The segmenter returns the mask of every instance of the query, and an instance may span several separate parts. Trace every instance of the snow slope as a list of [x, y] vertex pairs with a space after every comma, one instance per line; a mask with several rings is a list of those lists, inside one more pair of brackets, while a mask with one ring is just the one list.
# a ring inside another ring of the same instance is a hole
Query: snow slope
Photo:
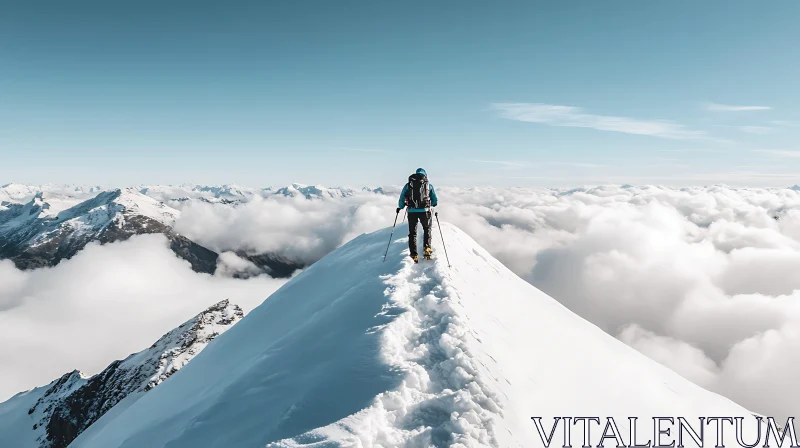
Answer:
[[128, 407], [144, 394], [158, 386], [186, 365], [216, 337], [226, 331], [243, 317], [243, 310], [225, 300], [209, 308], [165, 335], [150, 347], [123, 360], [114, 362], [100, 373], [90, 378], [85, 377], [78, 371], [71, 372], [43, 387], [19, 394], [0, 404], [0, 447], [27, 448], [64, 448], [79, 435], [125, 399]]
[[542, 446], [530, 417], [576, 416], [615, 416], [623, 434], [627, 434], [627, 416], [749, 416], [748, 411], [724, 398], [704, 390], [599, 330], [510, 272], [458, 228], [445, 224], [443, 228], [453, 268], [448, 268], [436, 234], [436, 261], [413, 265], [407, 257], [407, 237], [394, 237], [386, 263], [380, 262], [389, 236], [388, 229], [357, 237], [294, 278], [164, 384], [135, 403], [102, 428], [74, 441], [73, 448], [301, 447]]
[[67, 374], [45, 386], [21, 393], [0, 404], [0, 447], [29, 448], [39, 448], [46, 440], [46, 426], [41, 424], [41, 420], [48, 420], [55, 408], [56, 404], [86, 384], [86, 379], [77, 370]]

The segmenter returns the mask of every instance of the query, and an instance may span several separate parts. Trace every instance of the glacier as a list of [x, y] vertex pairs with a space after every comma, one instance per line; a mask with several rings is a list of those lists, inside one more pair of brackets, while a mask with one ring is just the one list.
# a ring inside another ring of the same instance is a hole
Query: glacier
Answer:
[[[394, 237], [385, 263], [380, 262], [390, 234], [389, 228], [354, 238], [295, 277], [161, 385], [81, 435], [69, 446], [77, 448], [290, 447], [494, 447], [543, 446], [531, 417], [543, 416], [547, 427], [556, 415], [615, 417], [623, 434], [628, 433], [627, 417], [681, 416], [694, 421], [699, 416], [751, 417], [751, 413], [731, 401], [694, 384], [610, 336], [515, 275], [459, 229], [444, 222], [441, 235], [433, 235], [437, 260], [415, 264], [408, 258], [407, 237]], [[441, 236], [446, 241], [452, 267], [442, 258]]]

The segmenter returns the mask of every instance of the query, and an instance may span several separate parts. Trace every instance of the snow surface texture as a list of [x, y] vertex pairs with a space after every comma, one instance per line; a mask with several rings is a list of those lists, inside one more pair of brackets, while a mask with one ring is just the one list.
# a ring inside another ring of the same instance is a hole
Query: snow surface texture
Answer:
[[90, 378], [84, 377], [79, 371], [73, 371], [45, 386], [17, 395], [4, 403], [0, 403], [0, 447], [29, 448], [64, 448], [77, 436], [123, 400], [128, 400], [125, 406], [129, 406], [144, 394], [162, 383], [183, 367], [206, 347], [210, 341], [227, 330], [243, 317], [242, 309], [226, 300], [209, 308], [165, 335], [150, 347], [123, 360], [114, 362], [102, 372]]
[[165, 383], [95, 430], [74, 441], [74, 448], [293, 447], [426, 447], [433, 446], [476, 447], [542, 446], [530, 417], [573, 415], [614, 416], [627, 435], [626, 416], [750, 416], [745, 409], [688, 381], [601, 331], [512, 273], [456, 227], [444, 223], [443, 230], [453, 268], [447, 268], [438, 233], [434, 241], [435, 260], [414, 265], [407, 256], [407, 238], [394, 236], [386, 263], [380, 262], [389, 236], [389, 229], [358, 237], [299, 274]]
[[[800, 414], [800, 386], [794, 372], [800, 371], [800, 276], [794, 275], [800, 268], [800, 188], [777, 189], [712, 187], [605, 186], [570, 189], [518, 188], [449, 188], [436, 183], [436, 173], [430, 173], [441, 197], [440, 214], [457, 225], [511, 270], [602, 329], [705, 387], [724, 395], [757, 412], [783, 418]], [[286, 186], [289, 195], [275, 193], [283, 188], [249, 188], [235, 185], [215, 186], [144, 186], [136, 188], [182, 212], [175, 228], [194, 241], [215, 250], [271, 252], [311, 263], [358, 235], [391, 225], [399, 187], [369, 189]], [[218, 274], [247, 276], [254, 271], [249, 263], [229, 257], [218, 270]]]
[[[800, 371], [800, 276], [794, 275], [800, 268], [800, 191], [794, 189], [733, 188], [724, 186], [673, 188], [653, 186], [605, 186], [570, 189], [518, 188], [450, 188], [438, 185], [441, 215], [465, 231], [507, 267], [600, 328], [700, 384], [761, 413], [783, 418], [800, 414], [800, 387], [793, 372]], [[355, 192], [344, 198], [303, 200], [261, 193], [235, 206], [187, 201], [176, 226], [202, 244], [269, 249], [311, 262], [360, 233], [391, 225], [398, 187]], [[264, 224], [271, 215], [286, 218]]]

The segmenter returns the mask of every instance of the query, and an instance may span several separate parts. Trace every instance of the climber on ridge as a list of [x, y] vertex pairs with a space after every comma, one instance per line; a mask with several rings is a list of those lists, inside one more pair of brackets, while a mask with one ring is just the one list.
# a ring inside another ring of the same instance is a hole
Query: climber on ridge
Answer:
[[420, 167], [409, 178], [401, 193], [398, 204], [397, 213], [408, 205], [409, 243], [410, 257], [418, 263], [417, 234], [417, 224], [421, 222], [423, 229], [423, 242], [424, 246], [423, 257], [430, 260], [432, 255], [431, 242], [431, 227], [432, 223], [431, 214], [431, 207], [437, 207], [438, 201], [433, 185], [428, 183], [427, 172]]

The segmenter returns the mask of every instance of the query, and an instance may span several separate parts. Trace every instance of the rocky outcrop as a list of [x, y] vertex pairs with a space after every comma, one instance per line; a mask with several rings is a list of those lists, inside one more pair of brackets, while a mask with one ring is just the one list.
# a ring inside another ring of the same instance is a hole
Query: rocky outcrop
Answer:
[[[84, 431], [124, 399], [134, 400], [162, 383], [187, 364], [214, 339], [244, 317], [242, 309], [226, 300], [214, 305], [165, 335], [150, 347], [123, 360], [115, 361], [99, 374], [86, 378], [77, 371], [69, 372], [41, 390], [39, 397], [27, 411], [32, 423], [31, 430], [39, 448], [65, 448]], [[0, 446], [4, 446], [2, 433], [0, 435]]]

